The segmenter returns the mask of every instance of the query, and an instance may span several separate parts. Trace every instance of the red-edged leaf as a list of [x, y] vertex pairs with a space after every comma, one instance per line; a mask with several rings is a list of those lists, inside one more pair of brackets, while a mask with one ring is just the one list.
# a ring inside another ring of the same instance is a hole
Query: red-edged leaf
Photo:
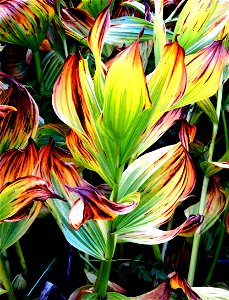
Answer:
[[6, 115], [4, 119], [0, 120], [0, 153], [13, 148], [24, 148], [28, 141], [29, 137], [34, 137], [38, 126], [39, 117], [39, 113], [38, 108], [35, 102], [31, 96], [23, 85], [19, 83], [12, 77], [0, 72], [0, 80], [4, 85], [0, 85], [0, 105], [7, 105], [15, 107], [17, 111], [13, 111], [7, 115]]
[[48, 186], [47, 182], [40, 178], [35, 176], [25, 176], [17, 179], [11, 183], [9, 182], [0, 188], [0, 222], [8, 221], [12, 221], [19, 220], [27, 216], [31, 208], [34, 201], [38, 201], [45, 202], [49, 198], [53, 198], [62, 199], [59, 195], [55, 194], [53, 190]]
[[77, 198], [70, 211], [69, 216], [69, 222], [70, 226], [76, 230], [78, 230], [86, 221], [99, 219], [104, 220], [113, 220], [117, 214], [124, 214], [128, 213], [133, 210], [136, 206], [138, 202], [134, 199], [129, 203], [118, 203], [109, 201], [101, 191], [91, 185], [88, 184], [88, 186], [71, 188], [69, 186], [69, 191], [76, 193]]
[[182, 121], [180, 130], [179, 135], [180, 140], [182, 144], [188, 152], [189, 150], [189, 145], [192, 141], [193, 142], [196, 132], [196, 127], [194, 125], [190, 125], [188, 122], [184, 121]]
[[176, 228], [172, 230], [164, 231], [152, 226], [153, 225], [145, 225], [144, 227], [140, 228], [133, 229], [126, 233], [118, 234], [118, 240], [122, 242], [132, 242], [142, 244], [150, 245], [163, 243], [173, 239], [176, 235], [188, 237], [192, 236], [201, 224], [203, 221], [203, 216], [199, 215], [196, 216], [190, 216], [186, 221]]
[[79, 175], [77, 167], [73, 164], [73, 158], [70, 153], [70, 152], [59, 147], [55, 146], [54, 140], [52, 141], [47, 145], [46, 145], [40, 149], [39, 154], [39, 161], [33, 173], [33, 174], [42, 178], [48, 182], [48, 183], [53, 185], [52, 174], [55, 174], [55, 177], [61, 187], [61, 190], [56, 190], [57, 193], [63, 195], [67, 198], [69, 193], [67, 188], [65, 186], [67, 185], [71, 187], [75, 187], [77, 185], [84, 185], [85, 180]]
[[20, 177], [23, 177], [28, 175], [32, 175], [34, 169], [36, 164], [38, 161], [38, 151], [36, 146], [32, 139], [30, 139], [28, 144], [26, 148], [20, 150], [16, 149], [12, 149], [5, 152], [1, 155], [0, 156], [0, 187], [7, 183], [8, 182], [12, 182], [16, 179]]

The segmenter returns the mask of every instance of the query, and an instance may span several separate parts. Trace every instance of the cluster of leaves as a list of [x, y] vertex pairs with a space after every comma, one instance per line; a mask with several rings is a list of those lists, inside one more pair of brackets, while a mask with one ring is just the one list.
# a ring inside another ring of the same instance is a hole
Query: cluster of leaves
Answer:
[[[76, 4], [72, 1], [33, 0], [0, 0], [0, 36], [2, 61], [0, 79], [0, 253], [4, 252], [26, 232], [40, 212], [44, 203], [55, 218], [60, 229], [70, 244], [87, 254], [102, 261], [101, 270], [91, 286], [80, 289], [74, 294], [75, 299], [105, 298], [108, 284], [108, 274], [102, 273], [104, 264], [111, 264], [117, 243], [129, 242], [148, 245], [166, 243], [178, 235], [188, 239], [196, 232], [203, 234], [219, 220], [228, 227], [228, 205], [227, 182], [222, 186], [218, 172], [228, 168], [229, 143], [225, 113], [228, 103], [223, 87], [228, 78], [228, 41], [228, 1], [210, 0], [165, 2], [156, 0], [149, 4], [138, 1], [83, 1]], [[171, 298], [173, 290], [181, 288], [189, 299], [201, 299], [185, 280], [181, 280], [177, 273], [171, 273], [168, 280], [152, 291], [135, 299]], [[203, 170], [202, 194], [197, 194], [197, 204], [188, 205], [177, 225], [166, 231], [161, 226], [171, 220], [178, 206], [183, 205], [196, 186], [197, 171]], [[213, 125], [213, 137], [209, 147], [195, 138], [201, 113], [205, 113]], [[219, 126], [220, 110], [224, 119], [225, 152], [213, 162], [216, 135]], [[151, 150], [156, 143], [174, 123], [179, 124], [178, 142]], [[83, 178], [84, 168], [99, 175], [101, 184], [95, 187], [89, 178]], [[112, 292], [107, 293], [107, 299], [129, 299], [112, 286]], [[164, 21], [164, 10], [172, 4], [175, 8], [171, 15]], [[5, 289], [12, 295], [11, 289], [4, 280]], [[197, 291], [207, 299], [206, 292]], [[201, 112], [197, 115], [196, 106]]]

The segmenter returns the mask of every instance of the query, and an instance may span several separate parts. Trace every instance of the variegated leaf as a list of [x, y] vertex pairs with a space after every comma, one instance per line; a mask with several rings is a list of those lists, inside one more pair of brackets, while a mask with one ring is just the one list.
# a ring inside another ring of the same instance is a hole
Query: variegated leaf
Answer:
[[185, 65], [184, 60], [184, 51], [177, 42], [175, 42], [165, 46], [163, 55], [159, 63], [154, 71], [150, 74], [147, 77], [148, 86], [150, 98], [152, 102], [152, 109], [151, 126], [154, 125], [165, 112], [171, 109], [171, 107], [181, 99], [185, 92], [187, 83], [187, 78]]
[[25, 148], [20, 150], [16, 149], [12, 149], [5, 152], [1, 155], [0, 156], [0, 187], [9, 182], [12, 182], [18, 178], [21, 177], [27, 176], [32, 174], [36, 164], [38, 161], [38, 151], [36, 146], [34, 142], [30, 139], [28, 144]]
[[152, 145], [161, 138], [164, 133], [177, 121], [184, 118], [186, 114], [184, 109], [183, 108], [179, 108], [165, 113], [163, 115], [153, 126], [149, 125], [148, 126], [145, 132], [142, 136], [142, 140], [141, 141], [138, 145], [136, 150], [132, 157], [137, 157], [141, 154]]
[[[109, 68], [106, 78], [104, 89], [104, 105], [102, 115], [100, 121], [104, 127], [104, 131], [115, 140], [120, 144], [127, 134], [131, 136], [136, 129], [136, 124], [138, 123], [142, 113], [151, 107], [151, 103], [149, 97], [144, 73], [141, 60], [138, 42], [138, 39], [134, 44], [116, 56]], [[145, 129], [143, 125], [142, 132]]]
[[94, 18], [109, 4], [110, 0], [103, 0], [97, 1], [99, 0], [94, 0], [93, 2], [89, 0], [82, 0], [83, 8], [91, 14]]
[[193, 54], [185, 56], [185, 62], [187, 73], [188, 80], [187, 85], [186, 93], [181, 99], [171, 107], [176, 108], [197, 102], [203, 100], [212, 96], [216, 93], [220, 86], [220, 81], [222, 74], [224, 68], [229, 58], [229, 55], [225, 49], [221, 41], [214, 41], [213, 43], [201, 50]]
[[38, 201], [45, 202], [49, 198], [54, 197], [58, 199], [63, 199], [58, 195], [51, 190], [46, 181], [38, 177], [32, 176], [26, 176], [17, 179], [12, 182], [9, 182], [0, 188], [0, 222], [4, 222], [17, 221], [24, 218], [28, 215], [34, 201]]
[[228, 300], [229, 298], [229, 292], [228, 290], [223, 288], [218, 288], [212, 287], [208, 286], [210, 287], [192, 287], [193, 291], [197, 293], [201, 298], [203, 300]]
[[177, 36], [179, 44], [186, 50], [191, 46], [204, 35], [209, 20], [217, 6], [217, 0], [199, 0], [197, 1], [189, 0], [184, 7], [181, 12], [175, 26], [174, 33], [174, 41]]
[[88, 37], [88, 43], [94, 56], [96, 65], [96, 70], [94, 76], [94, 80], [95, 92], [100, 106], [103, 107], [103, 92], [106, 69], [101, 59], [101, 55], [104, 43], [109, 29], [110, 23], [110, 8], [111, 0], [109, 4], [109, 5], [106, 6], [97, 17]]
[[119, 234], [140, 230], [145, 226], [149, 228], [158, 227], [168, 221], [173, 214], [175, 209], [179, 202], [185, 199], [192, 190], [195, 184], [195, 171], [192, 162], [183, 146], [179, 142], [178, 144], [166, 147], [153, 151], [142, 156], [132, 163], [124, 172], [121, 178], [118, 196], [120, 198], [133, 191], [138, 190], [141, 194], [141, 199], [139, 204], [134, 211], [125, 216], [119, 216], [114, 220], [113, 229]]
[[87, 46], [88, 46], [87, 38], [89, 34], [89, 32], [92, 27], [94, 23], [94, 19], [87, 11], [77, 8], [65, 8], [61, 10], [61, 18], [66, 34], [67, 34], [81, 43]]
[[35, 102], [32, 97], [28, 92], [25, 87], [16, 81], [12, 77], [0, 72], [0, 82], [3, 82], [0, 86], [0, 105], [7, 105], [15, 107], [17, 111], [13, 111], [0, 120], [0, 154], [5, 151], [9, 149], [16, 148], [24, 148], [28, 141], [29, 137], [34, 137], [38, 126], [39, 117], [39, 113], [38, 108]]
[[54, 14], [54, 9], [51, 5], [49, 1], [45, 0], [15, 0], [9, 0], [5, 1], [0, 1], [0, 40], [4, 42], [9, 43], [20, 45], [28, 48], [37, 51], [41, 43], [45, 37], [49, 28], [50, 22]]

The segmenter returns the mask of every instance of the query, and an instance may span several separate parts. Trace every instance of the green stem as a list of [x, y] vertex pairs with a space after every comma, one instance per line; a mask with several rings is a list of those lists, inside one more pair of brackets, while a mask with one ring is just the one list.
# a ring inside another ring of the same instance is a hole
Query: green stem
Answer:
[[15, 242], [14, 246], [17, 254], [19, 258], [19, 261], [23, 271], [24, 275], [27, 275], [27, 267], [26, 263], [22, 250], [21, 246], [19, 241]]
[[223, 242], [225, 231], [226, 228], [224, 220], [226, 216], [227, 210], [226, 211], [225, 209], [220, 231], [219, 238], [216, 249], [212, 262], [211, 266], [208, 273], [205, 281], [205, 285], [208, 285], [212, 277], [213, 273], [215, 269], [216, 264], [218, 260], [220, 253]]
[[158, 244], [156, 244], [152, 246], [153, 252], [156, 260], [158, 261], [162, 261], [162, 255]]
[[37, 79], [40, 91], [40, 94], [43, 95], [45, 91], [45, 86], [43, 76], [43, 71], [41, 66], [41, 62], [39, 50], [37, 50], [33, 52], [34, 58], [35, 67], [36, 71]]
[[[188, 279], [188, 283], [192, 286], [193, 286], [195, 275], [197, 263], [198, 254], [200, 242], [201, 234], [201, 230], [202, 226], [200, 224], [200, 226], [196, 232], [195, 231], [193, 242], [191, 256], [189, 267]], [[202, 187], [201, 195], [200, 198], [199, 213], [200, 215], [204, 215], [206, 202], [207, 193], [209, 181], [208, 177], [204, 176]], [[218, 123], [214, 123], [213, 126], [212, 138], [209, 150], [208, 162], [212, 162], [213, 155], [215, 146], [216, 138], [218, 130]], [[219, 121], [222, 103], [223, 85], [221, 85], [218, 92], [217, 98], [216, 113]], [[221, 84], [222, 82], [222, 76], [221, 78]]]
[[1, 277], [0, 278], [2, 282], [4, 287], [7, 291], [8, 300], [16, 300], [16, 298], [14, 294], [13, 287], [10, 280], [8, 271], [7, 270], [5, 263], [4, 258], [2, 254], [0, 254], [0, 273]]
[[222, 113], [222, 118], [224, 131], [225, 143], [226, 151], [228, 151], [229, 149], [229, 137], [228, 133], [227, 122], [225, 114], [225, 110], [222, 110], [221, 115]]
[[[96, 292], [98, 297], [98, 299], [105, 299], [107, 290], [110, 272], [112, 260], [116, 245], [116, 234], [113, 234], [109, 233], [108, 236], [107, 243], [107, 247], [105, 256], [106, 260], [101, 261], [101, 263], [99, 271], [94, 288], [94, 292]], [[111, 222], [108, 223], [110, 223], [109, 225], [111, 226]]]

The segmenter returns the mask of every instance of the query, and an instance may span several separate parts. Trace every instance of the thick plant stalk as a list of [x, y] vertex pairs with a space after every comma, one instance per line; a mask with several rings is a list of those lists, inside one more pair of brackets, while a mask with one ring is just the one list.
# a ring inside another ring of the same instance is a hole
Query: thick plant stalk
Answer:
[[45, 91], [45, 86], [43, 76], [43, 71], [41, 66], [41, 62], [39, 50], [33, 52], [34, 58], [35, 67], [36, 71], [37, 79], [40, 91], [40, 94], [43, 95]]
[[[108, 232], [107, 246], [106, 255], [105, 253], [106, 260], [101, 261], [101, 263], [98, 275], [96, 281], [95, 285], [94, 290], [97, 294], [99, 299], [105, 299], [107, 290], [111, 266], [113, 256], [116, 246], [116, 235], [114, 234], [109, 234]], [[111, 221], [110, 224], [111, 226]]]
[[0, 278], [2, 282], [4, 287], [7, 291], [8, 300], [16, 300], [16, 298], [14, 294], [13, 287], [11, 283], [7, 269], [5, 263], [4, 258], [2, 254], [0, 254]]
[[[188, 282], [192, 287], [193, 285], [195, 276], [197, 261], [200, 242], [201, 234], [201, 230], [202, 226], [200, 226], [196, 232], [195, 231], [193, 242], [191, 256], [189, 268], [188, 278]], [[208, 177], [204, 176], [201, 193], [200, 200], [199, 212], [197, 212], [201, 215], [204, 215], [205, 208], [206, 202], [206, 198], [208, 189], [209, 179]], [[212, 138], [209, 150], [208, 162], [212, 161], [215, 145], [218, 128], [218, 123], [214, 123], [213, 126]], [[220, 86], [217, 97], [217, 102], [216, 111], [218, 119], [219, 121], [222, 103], [222, 99], [223, 85]], [[221, 84], [222, 82], [222, 77], [221, 79]]]

